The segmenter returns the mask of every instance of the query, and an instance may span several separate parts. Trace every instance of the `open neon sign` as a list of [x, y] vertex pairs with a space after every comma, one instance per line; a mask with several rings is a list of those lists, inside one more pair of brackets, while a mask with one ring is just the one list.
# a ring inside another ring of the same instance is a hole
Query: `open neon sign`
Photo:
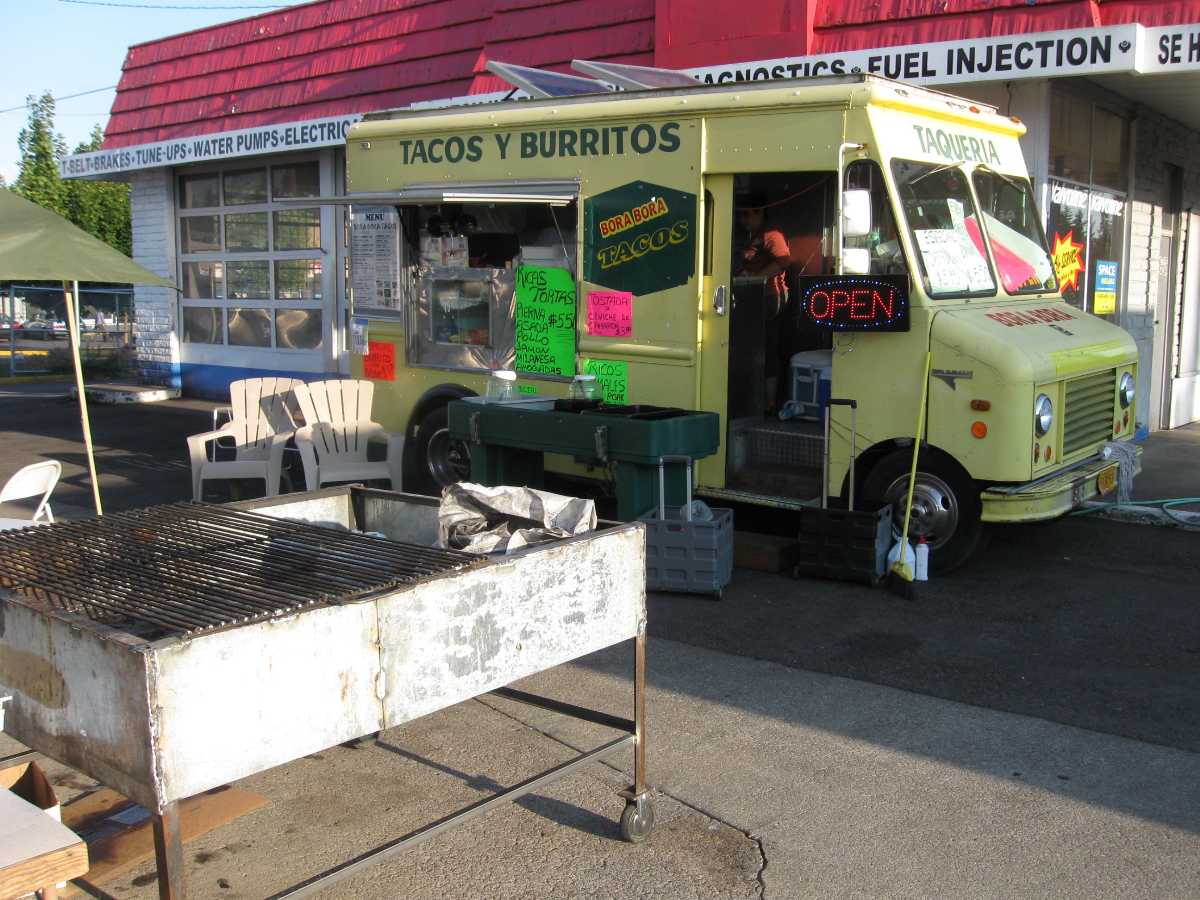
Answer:
[[853, 332], [907, 332], [910, 327], [907, 276], [883, 275], [829, 275], [825, 276], [801, 276], [800, 281], [800, 316], [806, 322], [817, 327], [833, 330]]

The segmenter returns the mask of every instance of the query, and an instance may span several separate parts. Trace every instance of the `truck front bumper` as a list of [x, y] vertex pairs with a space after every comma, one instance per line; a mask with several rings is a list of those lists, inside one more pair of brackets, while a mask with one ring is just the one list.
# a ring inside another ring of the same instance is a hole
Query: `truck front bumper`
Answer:
[[[1058, 517], [1115, 488], [1118, 463], [1115, 458], [1098, 455], [1077, 463], [1060, 472], [1019, 485], [998, 485], [983, 491], [981, 495], [983, 522], [1009, 523], [1043, 521]], [[1135, 474], [1141, 471], [1140, 460], [1142, 448], [1137, 446], [1138, 462]]]

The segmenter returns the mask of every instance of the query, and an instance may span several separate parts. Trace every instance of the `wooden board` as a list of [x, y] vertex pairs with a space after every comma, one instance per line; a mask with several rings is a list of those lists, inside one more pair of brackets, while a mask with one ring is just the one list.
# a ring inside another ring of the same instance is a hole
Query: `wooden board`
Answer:
[[[103, 829], [98, 837], [88, 840], [87, 849], [92, 861], [85, 880], [90, 884], [102, 884], [128, 872], [154, 857], [152, 819], [148, 818], [115, 834]], [[265, 805], [267, 801], [265, 797], [233, 787], [222, 787], [180, 802], [180, 821], [181, 839], [186, 843]], [[132, 810], [135, 806], [119, 793], [102, 788], [63, 807], [63, 821], [83, 831], [102, 827], [110, 815]], [[69, 884], [62, 897], [81, 896], [82, 890]]]
[[16, 897], [30, 891], [83, 875], [88, 871], [88, 854], [86, 846], [79, 837], [44, 811], [6, 790], [0, 790], [0, 897]]

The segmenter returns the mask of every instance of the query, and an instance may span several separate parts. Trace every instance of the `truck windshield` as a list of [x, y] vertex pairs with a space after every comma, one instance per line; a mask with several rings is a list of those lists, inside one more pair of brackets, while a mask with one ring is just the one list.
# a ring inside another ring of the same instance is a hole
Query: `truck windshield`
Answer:
[[987, 257], [974, 203], [965, 174], [957, 165], [938, 165], [894, 159], [892, 165], [897, 191], [912, 242], [917, 250], [925, 292], [933, 298], [995, 294], [996, 285]]
[[1010, 294], [1031, 293], [1056, 290], [1057, 285], [1054, 268], [1045, 248], [1044, 238], [1031, 187], [1028, 180], [1004, 175], [980, 166], [974, 172], [972, 178], [982, 211], [983, 221], [992, 254], [1004, 289]]

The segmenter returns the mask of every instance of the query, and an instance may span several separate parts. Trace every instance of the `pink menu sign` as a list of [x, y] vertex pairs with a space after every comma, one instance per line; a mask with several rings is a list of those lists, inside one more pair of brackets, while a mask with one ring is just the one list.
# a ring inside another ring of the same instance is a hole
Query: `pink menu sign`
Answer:
[[589, 335], [611, 337], [628, 337], [632, 335], [632, 306], [633, 296], [632, 292], [616, 291], [589, 291], [588, 298], [586, 327]]

